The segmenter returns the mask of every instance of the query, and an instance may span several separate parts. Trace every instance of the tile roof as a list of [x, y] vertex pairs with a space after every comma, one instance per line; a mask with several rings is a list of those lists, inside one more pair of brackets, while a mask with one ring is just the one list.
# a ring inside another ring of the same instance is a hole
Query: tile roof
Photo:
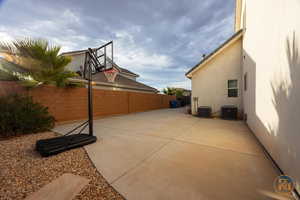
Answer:
[[[119, 74], [117, 74], [117, 75], [114, 82], [112, 83], [108, 81], [103, 72], [99, 72], [97, 73], [92, 75], [93, 82], [94, 81], [100, 83], [110, 84], [112, 87], [115, 86], [117, 87], [121, 85], [123, 88], [127, 86], [128, 86], [128, 89], [135, 89], [140, 90], [153, 92], [157, 93], [158, 91], [158, 90], [145, 84], [139, 82], [125, 77]], [[83, 78], [79, 77], [77, 78], [81, 79]]]
[[[132, 75], [136, 77], [140, 76], [139, 75], [134, 73], [127, 69], [117, 66], [121, 71], [121, 73], [126, 73]], [[115, 65], [116, 65], [116, 64], [115, 63]]]

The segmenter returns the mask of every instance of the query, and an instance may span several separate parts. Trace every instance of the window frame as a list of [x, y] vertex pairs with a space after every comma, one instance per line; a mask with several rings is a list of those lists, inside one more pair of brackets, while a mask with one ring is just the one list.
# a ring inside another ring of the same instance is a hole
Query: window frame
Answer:
[[[239, 97], [239, 90], [238, 83], [238, 79], [230, 79], [228, 80], [227, 81], [227, 97], [230, 98], [235, 98]], [[231, 90], [236, 90], [236, 96], [233, 96], [229, 95], [230, 93], [229, 91]], [[236, 86], [232, 87], [230, 87], [230, 81], [236, 81]]]

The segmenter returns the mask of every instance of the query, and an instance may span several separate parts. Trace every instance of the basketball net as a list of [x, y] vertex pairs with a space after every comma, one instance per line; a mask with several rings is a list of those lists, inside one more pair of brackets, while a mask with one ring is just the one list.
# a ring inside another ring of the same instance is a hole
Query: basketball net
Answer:
[[103, 71], [106, 78], [107, 78], [108, 82], [114, 82], [116, 77], [118, 73], [118, 72], [119, 71], [114, 68], [111, 69]]

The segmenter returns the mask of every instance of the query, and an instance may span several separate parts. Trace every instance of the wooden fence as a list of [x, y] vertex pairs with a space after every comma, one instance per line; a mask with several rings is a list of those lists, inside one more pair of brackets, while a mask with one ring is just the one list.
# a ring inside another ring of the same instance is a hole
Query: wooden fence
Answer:
[[[87, 88], [59, 88], [52, 86], [44, 86], [30, 90], [26, 90], [14, 82], [2, 81], [0, 83], [0, 95], [5, 95], [15, 93], [24, 93], [33, 97], [34, 101], [38, 102], [47, 107], [48, 107], [49, 111], [55, 118], [58, 122], [78, 120], [87, 118]], [[93, 95], [94, 117], [101, 117], [120, 114], [125, 114], [152, 110], [156, 109], [169, 108], [169, 101], [175, 99], [175, 97], [161, 94], [142, 93], [136, 92], [93, 89]]]

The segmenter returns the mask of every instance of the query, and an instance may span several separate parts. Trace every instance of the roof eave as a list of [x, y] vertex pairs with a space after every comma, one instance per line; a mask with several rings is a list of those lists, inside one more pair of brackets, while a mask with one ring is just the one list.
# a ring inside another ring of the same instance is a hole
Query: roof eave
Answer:
[[194, 72], [201, 68], [203, 66], [210, 61], [215, 58], [215, 56], [224, 51], [229, 46], [240, 39], [243, 35], [243, 29], [242, 29], [238, 31], [222, 44], [217, 48], [210, 54], [207, 56], [197, 64], [188, 71], [185, 75], [187, 78], [191, 79]]
[[64, 52], [59, 55], [63, 56], [71, 56], [84, 54], [87, 52], [84, 50], [80, 51], [68, 52]]
[[[73, 51], [63, 52], [60, 54], [61, 56], [64, 55], [70, 56], [75, 55], [85, 54], [88, 50], [89, 49], [86, 49], [82, 50], [77, 50]], [[95, 49], [94, 47], [93, 49]]]
[[[155, 88], [143, 88], [132, 86], [125, 85], [121, 84], [112, 83], [97, 81], [93, 81], [93, 84], [100, 86], [108, 87], [112, 87], [124, 89], [128, 89], [141, 91], [152, 92], [156, 92], [156, 93], [160, 91]], [[70, 82], [84, 83], [88, 83], [88, 81], [84, 79], [69, 78], [68, 80], [72, 81]]]
[[122, 71], [119, 73], [123, 74], [136, 77], [139, 77], [139, 75], [133, 73], [129, 73]]

